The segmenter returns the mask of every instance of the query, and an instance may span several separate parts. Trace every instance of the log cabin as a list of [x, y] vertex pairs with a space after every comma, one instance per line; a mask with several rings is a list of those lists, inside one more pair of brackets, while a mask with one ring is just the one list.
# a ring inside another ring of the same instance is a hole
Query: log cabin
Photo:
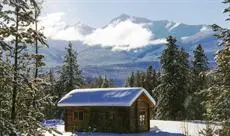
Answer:
[[58, 107], [61, 107], [64, 111], [65, 131], [72, 132], [77, 132], [82, 131], [86, 132], [88, 131], [109, 132], [126, 133], [130, 133], [141, 132], [150, 130], [150, 124], [151, 112], [156, 103], [152, 97], [144, 88], [131, 88], [105, 88], [83, 89], [76, 89], [70, 92], [63, 97], [58, 103]]

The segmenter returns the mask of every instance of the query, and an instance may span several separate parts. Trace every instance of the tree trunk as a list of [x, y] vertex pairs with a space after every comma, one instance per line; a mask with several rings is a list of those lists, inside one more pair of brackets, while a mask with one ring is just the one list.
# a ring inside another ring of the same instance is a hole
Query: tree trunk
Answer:
[[[18, 74], [18, 37], [16, 34], [15, 38], [15, 42], [14, 57], [14, 74], [13, 81], [14, 79], [13, 85], [12, 100], [11, 118], [11, 120], [13, 124], [15, 123], [16, 115], [16, 102], [18, 85], [17, 86]], [[19, 22], [18, 15], [19, 10], [16, 6], [16, 31], [18, 31]], [[14, 132], [13, 132], [9, 135], [14, 136], [17, 134]]]
[[[35, 62], [36, 60], [35, 65], [35, 80], [38, 76], [38, 57], [37, 59], [38, 51], [38, 43], [37, 36], [36, 34], [35, 41], [35, 53], [36, 55]], [[37, 14], [37, 10], [35, 6], [35, 29], [37, 33], [37, 19], [38, 15]]]

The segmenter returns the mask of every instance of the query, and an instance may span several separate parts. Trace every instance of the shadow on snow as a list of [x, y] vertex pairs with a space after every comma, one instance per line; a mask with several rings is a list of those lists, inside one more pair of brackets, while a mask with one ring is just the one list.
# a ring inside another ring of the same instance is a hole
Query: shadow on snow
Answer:
[[[177, 133], [172, 133], [160, 131], [161, 130], [156, 127], [152, 128], [151, 129], [149, 132], [135, 133], [123, 134], [125, 133], [108, 133], [92, 132], [94, 133], [90, 132], [77, 132], [76, 135], [79, 136], [184, 136], [183, 134]], [[51, 119], [53, 120], [43, 120], [41, 123], [41, 125], [47, 127], [59, 125], [64, 125], [64, 121], [55, 119]]]
[[159, 132], [153, 131], [149, 131], [151, 132], [137, 133], [124, 134], [114, 133], [101, 133], [97, 132], [93, 133], [87, 132], [80, 132], [76, 133], [77, 135], [78, 136], [185, 136], [182, 134], [176, 133], [172, 133], [157, 131]]

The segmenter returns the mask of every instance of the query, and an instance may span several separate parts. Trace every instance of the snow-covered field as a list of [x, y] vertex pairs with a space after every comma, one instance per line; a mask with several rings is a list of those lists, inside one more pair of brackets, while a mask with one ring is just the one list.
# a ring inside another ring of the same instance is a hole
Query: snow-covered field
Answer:
[[[207, 125], [206, 124], [199, 121], [186, 122], [180, 121], [172, 121], [154, 120], [150, 120], [151, 130], [148, 132], [133, 134], [126, 134], [106, 133], [94, 133], [84, 132], [73, 134], [69, 132], [65, 132], [64, 129], [64, 121], [63, 123], [51, 124], [53, 123], [46, 125], [49, 127], [55, 127], [60, 133], [56, 133], [54, 131], [52, 135], [51, 133], [47, 132], [45, 134], [45, 136], [53, 136], [53, 134], [54, 134], [58, 136], [87, 136], [91, 135], [102, 136], [182, 136], [185, 134], [188, 136], [200, 136], [199, 132], [203, 129], [205, 129]], [[211, 128], [217, 130], [221, 127], [218, 125], [211, 125]]]

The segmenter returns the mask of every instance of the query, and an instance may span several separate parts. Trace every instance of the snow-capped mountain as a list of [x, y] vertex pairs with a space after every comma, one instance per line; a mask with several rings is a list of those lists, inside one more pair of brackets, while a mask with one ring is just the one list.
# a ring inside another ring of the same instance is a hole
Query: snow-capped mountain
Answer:
[[[45, 27], [44, 31], [48, 38], [55, 40], [69, 40], [80, 41], [85, 44], [90, 46], [99, 45], [103, 47], [112, 47], [112, 50], [119, 50], [126, 51], [138, 49], [151, 45], [162, 44], [166, 43], [165, 37], [172, 35], [176, 37], [179, 41], [186, 42], [193, 36], [199, 34], [204, 38], [208, 36], [213, 33], [207, 25], [188, 25], [181, 23], [177, 23], [170, 21], [165, 20], [161, 21], [152, 21], [148, 19], [126, 15], [127, 14], [123, 14], [115, 18], [107, 25], [103, 27], [99, 28], [93, 28], [83, 24], [79, 23], [73, 25], [69, 25], [60, 19], [64, 14], [59, 14], [60, 18], [56, 17], [56, 21], [42, 21]], [[43, 18], [48, 19], [48, 16]]]
[[43, 31], [46, 36], [50, 39], [55, 40], [83, 40], [85, 36], [86, 35], [90, 34], [95, 29], [91, 27], [82, 23], [78, 22], [74, 24], [69, 24], [62, 20], [65, 15], [66, 14], [61, 12], [59, 13], [55, 13], [49, 14], [45, 16], [39, 18], [40, 21], [39, 26]]
[[55, 16], [57, 19], [51, 23], [44, 23], [45, 27], [44, 31], [49, 39], [49, 45], [50, 49], [42, 49], [41, 52], [46, 55], [46, 60], [50, 66], [56, 66], [60, 65], [63, 57], [65, 46], [67, 46], [69, 40], [73, 41], [73, 45], [78, 51], [78, 59], [85, 75], [92, 77], [102, 74], [112, 78], [119, 84], [124, 80], [131, 71], [141, 70], [145, 69], [149, 65], [154, 65], [154, 67], [159, 68], [159, 58], [166, 42], [165, 38], [170, 35], [175, 36], [178, 41], [178, 45], [182, 47], [191, 54], [197, 44], [202, 44], [207, 55], [210, 61], [210, 66], [213, 66], [213, 54], [218, 49], [217, 44], [217, 40], [213, 35], [215, 34], [208, 25], [189, 25], [166, 20], [158, 21], [154, 21], [144, 18], [131, 16], [123, 14], [111, 20], [110, 23], [100, 28], [95, 28], [79, 23], [72, 25], [66, 23], [59, 17]]

